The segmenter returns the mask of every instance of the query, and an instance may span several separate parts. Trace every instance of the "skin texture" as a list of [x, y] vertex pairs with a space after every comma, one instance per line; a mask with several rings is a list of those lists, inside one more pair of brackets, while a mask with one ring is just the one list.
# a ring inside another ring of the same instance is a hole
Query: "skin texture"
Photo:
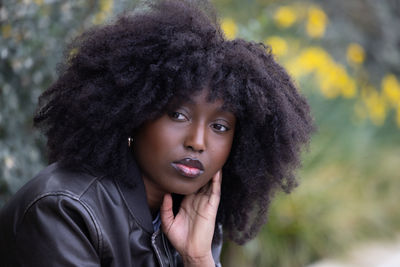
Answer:
[[[136, 159], [142, 171], [148, 202], [153, 215], [160, 209], [163, 230], [172, 244], [182, 256], [186, 266], [213, 266], [214, 262], [211, 253], [211, 246], [220, 197], [221, 177], [221, 170], [229, 155], [233, 141], [236, 119], [233, 113], [222, 109], [223, 103], [220, 99], [210, 103], [207, 98], [209, 91], [205, 89], [187, 101], [180, 101], [167, 109], [164, 115], [143, 125], [134, 137], [135, 143], [133, 150]], [[171, 163], [186, 158], [198, 159], [204, 167], [204, 172], [195, 178], [187, 177], [178, 172]], [[173, 205], [171, 193], [185, 195], [178, 213], [175, 217], [172, 210]]]

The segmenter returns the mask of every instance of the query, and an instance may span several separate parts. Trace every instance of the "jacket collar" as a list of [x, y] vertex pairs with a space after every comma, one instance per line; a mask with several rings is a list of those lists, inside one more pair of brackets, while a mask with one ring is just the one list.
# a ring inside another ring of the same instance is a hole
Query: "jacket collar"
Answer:
[[151, 234], [154, 232], [152, 223], [152, 219], [146, 196], [144, 184], [141, 173], [137, 164], [133, 157], [134, 156], [129, 155], [127, 170], [126, 182], [121, 179], [116, 179], [116, 183], [127, 206], [129, 211], [133, 217], [142, 228]]

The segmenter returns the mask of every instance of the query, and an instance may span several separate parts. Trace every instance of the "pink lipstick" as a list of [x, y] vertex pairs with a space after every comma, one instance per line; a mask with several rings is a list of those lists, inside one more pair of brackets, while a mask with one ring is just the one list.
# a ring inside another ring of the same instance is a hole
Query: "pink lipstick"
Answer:
[[186, 177], [193, 178], [195, 178], [199, 176], [204, 172], [204, 168], [202, 164], [199, 160], [190, 158], [184, 158], [184, 159], [171, 163], [172, 166], [182, 175]]

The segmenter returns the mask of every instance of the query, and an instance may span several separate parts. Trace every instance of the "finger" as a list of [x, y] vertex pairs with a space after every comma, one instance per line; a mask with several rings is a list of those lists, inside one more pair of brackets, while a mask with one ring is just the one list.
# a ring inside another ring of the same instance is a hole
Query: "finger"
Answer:
[[193, 208], [197, 209], [201, 203], [203, 200], [203, 202], [208, 200], [204, 200], [204, 198], [208, 197], [207, 194], [208, 189], [209, 187], [209, 183], [208, 183], [204, 185], [197, 191], [198, 192], [194, 195], [192, 203], [193, 204]]
[[197, 200], [198, 198], [196, 194], [194, 192], [193, 194], [185, 195], [182, 201], [177, 215], [175, 216], [189, 216], [190, 218], [190, 213], [191, 213], [198, 203]]
[[182, 200], [180, 206], [183, 207], [181, 206], [186, 206], [188, 207], [192, 205], [197, 193], [193, 193], [191, 194], [185, 195]]
[[172, 198], [171, 194], [165, 194], [163, 200], [163, 202], [160, 208], [160, 212], [162, 227], [163, 231], [167, 234], [168, 234], [170, 228], [173, 223], [174, 219], [173, 208], [172, 210], [173, 204]]
[[213, 206], [218, 206], [220, 199], [221, 190], [222, 176], [222, 170], [220, 170], [213, 176], [212, 181], [212, 183], [210, 188], [211, 192], [210, 198], [209, 199], [209, 203]]

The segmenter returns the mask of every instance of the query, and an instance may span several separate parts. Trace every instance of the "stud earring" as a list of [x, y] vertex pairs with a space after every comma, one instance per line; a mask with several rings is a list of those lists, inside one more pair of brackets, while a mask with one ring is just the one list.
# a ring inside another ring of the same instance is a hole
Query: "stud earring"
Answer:
[[128, 147], [132, 147], [131, 146], [133, 143], [133, 138], [129, 137], [128, 138]]

